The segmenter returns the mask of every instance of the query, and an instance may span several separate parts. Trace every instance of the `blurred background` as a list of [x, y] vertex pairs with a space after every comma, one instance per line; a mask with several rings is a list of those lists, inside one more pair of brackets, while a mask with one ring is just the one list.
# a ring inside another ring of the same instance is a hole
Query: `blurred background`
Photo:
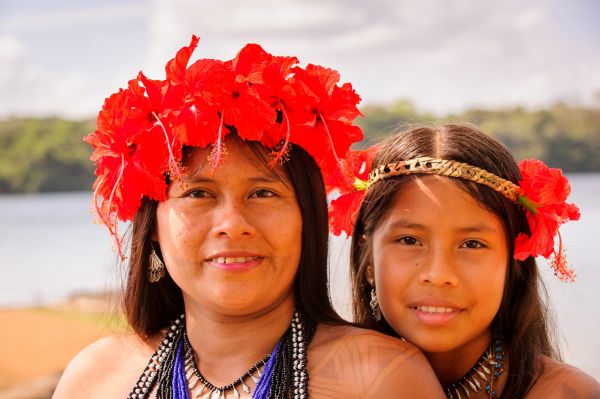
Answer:
[[[89, 210], [94, 168], [88, 158], [91, 151], [80, 139], [95, 128], [95, 117], [105, 98], [142, 70], [151, 78], [164, 78], [164, 63], [195, 34], [202, 38], [194, 57], [231, 59], [246, 42], [256, 42], [275, 55], [296, 55], [302, 64], [315, 63], [339, 70], [343, 82], [350, 81], [362, 98], [361, 109], [366, 146], [405, 124], [420, 122], [470, 121], [506, 144], [518, 159], [534, 156], [568, 173], [573, 189], [571, 200], [580, 206], [583, 219], [560, 230], [579, 278], [572, 284], [559, 283], [541, 261], [565, 360], [600, 379], [598, 332], [600, 328], [600, 270], [595, 252], [600, 243], [600, 67], [600, 3], [594, 0], [477, 1], [337, 0], [232, 0], [217, 2], [185, 0], [55, 0], [51, 2], [27, 0], [0, 0], [0, 398], [48, 398], [65, 364], [82, 347], [101, 336], [124, 329], [113, 295], [123, 280], [106, 230], [93, 222]], [[348, 240], [332, 239], [331, 267], [332, 295], [339, 312], [349, 317]]]

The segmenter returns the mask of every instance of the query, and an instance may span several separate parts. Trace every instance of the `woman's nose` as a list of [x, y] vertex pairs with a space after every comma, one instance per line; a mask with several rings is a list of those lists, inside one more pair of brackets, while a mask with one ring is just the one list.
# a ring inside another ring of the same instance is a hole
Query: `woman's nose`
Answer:
[[213, 214], [213, 224], [212, 229], [213, 235], [220, 237], [226, 236], [230, 238], [238, 238], [246, 236], [251, 236], [255, 231], [253, 224], [250, 221], [247, 214], [246, 207], [239, 201], [232, 199], [223, 199], [217, 206]]

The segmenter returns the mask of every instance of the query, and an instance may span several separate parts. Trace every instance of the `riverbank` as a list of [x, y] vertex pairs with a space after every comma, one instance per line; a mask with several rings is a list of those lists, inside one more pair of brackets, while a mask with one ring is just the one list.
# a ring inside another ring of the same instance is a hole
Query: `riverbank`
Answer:
[[122, 317], [115, 309], [114, 297], [109, 295], [80, 295], [71, 298], [67, 301], [47, 307], [4, 309], [0, 309], [0, 350], [0, 399], [33, 399], [50, 398], [63, 370], [72, 358], [84, 347], [104, 336], [126, 330]]

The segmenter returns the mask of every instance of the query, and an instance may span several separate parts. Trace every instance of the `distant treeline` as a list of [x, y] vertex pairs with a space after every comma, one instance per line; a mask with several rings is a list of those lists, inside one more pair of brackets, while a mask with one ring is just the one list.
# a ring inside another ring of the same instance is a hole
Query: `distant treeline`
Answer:
[[[517, 159], [536, 157], [555, 167], [559, 167], [568, 172], [600, 172], [600, 108], [586, 108], [558, 104], [544, 110], [528, 110], [520, 107], [500, 110], [471, 109], [459, 114], [441, 117], [417, 111], [409, 101], [401, 101], [389, 106], [366, 105], [361, 109], [365, 117], [358, 120], [365, 133], [365, 139], [359, 147], [365, 147], [401, 128], [421, 123], [468, 122], [473, 123], [508, 146]], [[93, 164], [88, 160], [92, 150], [81, 138], [95, 129], [95, 120], [74, 121], [55, 118], [0, 119], [0, 193], [90, 190], [93, 179]]]

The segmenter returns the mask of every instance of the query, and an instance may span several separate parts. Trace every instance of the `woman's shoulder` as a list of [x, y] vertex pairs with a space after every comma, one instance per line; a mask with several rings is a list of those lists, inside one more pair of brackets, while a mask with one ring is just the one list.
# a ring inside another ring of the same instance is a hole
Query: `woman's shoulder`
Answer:
[[423, 354], [414, 346], [398, 338], [387, 336], [378, 332], [352, 326], [335, 326], [323, 324], [319, 326], [309, 349], [309, 370], [311, 385], [311, 396], [326, 397], [394, 398], [398, 397], [431, 398], [444, 397], [438, 382]]
[[143, 339], [132, 333], [107, 336], [89, 345], [75, 356], [64, 371], [53, 397], [54, 399], [77, 397], [97, 398], [112, 397], [125, 397], [143, 371], [161, 337], [154, 337], [147, 339]]
[[540, 397], [549, 398], [580, 398], [585, 399], [600, 398], [600, 384], [594, 378], [577, 368], [545, 356], [542, 361], [543, 367], [542, 373], [526, 397], [531, 398], [536, 398]]
[[314, 339], [315, 349], [321, 349], [327, 352], [338, 351], [343, 348], [346, 348], [361, 352], [366, 350], [373, 356], [363, 359], [366, 361], [376, 361], [380, 356], [387, 357], [391, 356], [399, 360], [412, 357], [422, 357], [421, 352], [413, 345], [401, 339], [383, 334], [377, 331], [350, 325], [329, 325], [321, 324], [318, 329]]

